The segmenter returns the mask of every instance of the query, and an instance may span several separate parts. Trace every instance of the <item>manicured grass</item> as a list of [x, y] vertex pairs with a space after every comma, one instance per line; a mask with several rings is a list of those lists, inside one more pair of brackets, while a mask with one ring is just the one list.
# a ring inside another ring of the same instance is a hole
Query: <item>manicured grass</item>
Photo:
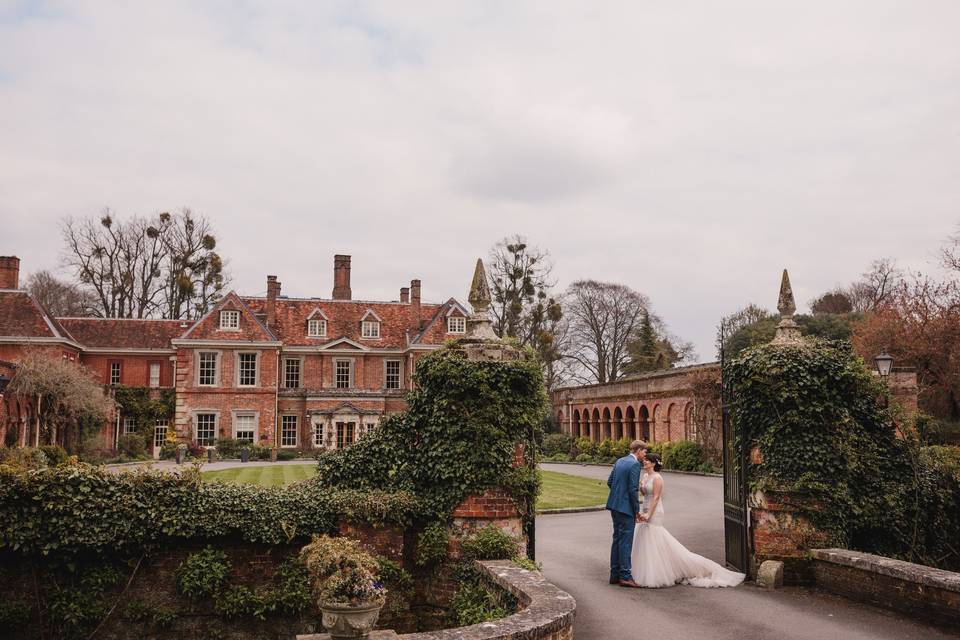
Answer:
[[[605, 504], [609, 490], [604, 481], [548, 471], [542, 471], [543, 483], [542, 492], [537, 504], [539, 510], [548, 509], [595, 506]], [[218, 471], [204, 472], [203, 477], [206, 482], [222, 481], [236, 483], [257, 484], [265, 486], [284, 486], [312, 476], [316, 473], [316, 464], [298, 464], [296, 465], [274, 465], [237, 467]]]
[[586, 507], [601, 505], [605, 505], [608, 495], [608, 488], [605, 481], [548, 471], [542, 471], [543, 484], [541, 494], [537, 503], [537, 510], [561, 508]]
[[264, 486], [284, 486], [313, 476], [316, 472], [316, 463], [308, 464], [251, 466], [237, 467], [218, 471], [204, 472], [203, 477], [204, 481], [209, 482], [221, 481], [234, 483], [257, 484]]

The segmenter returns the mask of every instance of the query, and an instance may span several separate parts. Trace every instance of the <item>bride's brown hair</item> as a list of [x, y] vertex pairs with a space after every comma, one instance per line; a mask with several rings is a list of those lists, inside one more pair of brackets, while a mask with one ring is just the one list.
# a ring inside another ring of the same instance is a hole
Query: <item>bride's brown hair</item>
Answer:
[[648, 452], [644, 456], [646, 460], [647, 460], [654, 464], [654, 471], [658, 472], [661, 470], [662, 466], [659, 454]]

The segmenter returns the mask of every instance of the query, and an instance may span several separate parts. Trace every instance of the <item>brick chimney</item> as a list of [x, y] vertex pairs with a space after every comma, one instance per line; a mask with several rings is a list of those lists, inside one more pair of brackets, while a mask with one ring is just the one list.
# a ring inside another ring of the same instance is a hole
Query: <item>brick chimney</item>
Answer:
[[412, 324], [415, 330], [419, 331], [421, 327], [421, 282], [418, 278], [411, 281], [410, 288], [410, 297]]
[[347, 255], [334, 255], [334, 285], [332, 294], [332, 298], [336, 300], [348, 300], [352, 299], [352, 295], [350, 279], [351, 263], [351, 256]]
[[0, 289], [19, 289], [19, 271], [20, 259], [15, 256], [0, 256]]
[[405, 304], [409, 304], [410, 289], [407, 287], [402, 287], [400, 290], [400, 302]]
[[276, 328], [276, 301], [279, 296], [281, 287], [281, 283], [277, 281], [277, 276], [273, 275], [267, 275], [267, 295], [265, 309], [267, 326], [274, 332]]

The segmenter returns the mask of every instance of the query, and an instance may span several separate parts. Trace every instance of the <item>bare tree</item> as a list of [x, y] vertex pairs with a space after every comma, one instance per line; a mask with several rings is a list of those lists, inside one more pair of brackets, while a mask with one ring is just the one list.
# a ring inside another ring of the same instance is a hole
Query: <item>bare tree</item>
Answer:
[[853, 312], [864, 313], [873, 311], [885, 302], [903, 279], [903, 273], [897, 266], [895, 260], [888, 258], [882, 258], [872, 262], [868, 270], [862, 274], [861, 279], [855, 282], [844, 292], [849, 300]]
[[960, 274], [960, 225], [958, 225], [958, 231], [954, 234], [948, 237], [946, 244], [941, 249], [941, 258], [943, 266], [949, 270], [954, 271]]
[[95, 314], [103, 317], [144, 318], [160, 314], [170, 318], [192, 317], [207, 310], [212, 302], [219, 298], [226, 282], [222, 260], [213, 250], [216, 242], [206, 218], [195, 218], [187, 208], [179, 214], [162, 213], [151, 219], [135, 216], [125, 220], [116, 219], [108, 209], [98, 219], [64, 220], [65, 263], [71, 268], [82, 285], [92, 291], [96, 298]]
[[30, 275], [27, 279], [27, 291], [51, 314], [56, 317], [79, 317], [91, 315], [97, 304], [97, 299], [91, 292], [71, 283], [60, 280], [48, 271], [43, 270]]
[[96, 382], [90, 372], [79, 364], [39, 350], [32, 350], [25, 353], [17, 365], [16, 371], [8, 387], [9, 391], [31, 399], [36, 407], [33, 441], [30, 445], [37, 446], [43, 443], [79, 443], [81, 439], [81, 423], [85, 419], [94, 424], [103, 424], [110, 410], [112, 401], [107, 397], [102, 386]]
[[627, 344], [638, 325], [643, 311], [649, 307], [648, 299], [643, 295], [621, 284], [583, 280], [572, 283], [565, 293], [567, 326], [566, 333], [569, 343], [565, 357], [572, 362], [572, 378], [585, 382], [605, 383], [622, 377], [625, 366], [629, 359]]

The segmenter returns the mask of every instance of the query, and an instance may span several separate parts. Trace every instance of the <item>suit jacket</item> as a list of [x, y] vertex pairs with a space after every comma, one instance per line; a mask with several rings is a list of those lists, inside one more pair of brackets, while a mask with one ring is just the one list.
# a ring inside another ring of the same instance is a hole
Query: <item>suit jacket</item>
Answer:
[[623, 513], [634, 517], [640, 510], [640, 505], [638, 493], [640, 475], [642, 466], [633, 454], [628, 454], [617, 461], [614, 466], [607, 481], [610, 491], [606, 505], [606, 509]]

